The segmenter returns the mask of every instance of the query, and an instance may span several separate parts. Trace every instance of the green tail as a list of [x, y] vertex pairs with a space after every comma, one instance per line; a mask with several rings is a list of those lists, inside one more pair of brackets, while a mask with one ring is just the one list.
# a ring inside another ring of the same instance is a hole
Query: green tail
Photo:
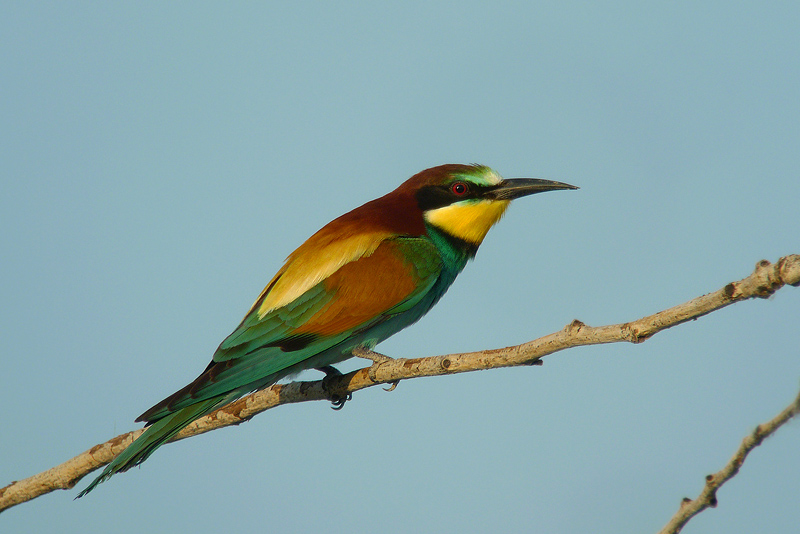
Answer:
[[222, 395], [193, 404], [169, 414], [151, 424], [137, 439], [105, 467], [102, 473], [83, 490], [76, 498], [84, 497], [98, 485], [117, 473], [125, 471], [144, 462], [153, 452], [193, 421], [211, 412], [219, 406], [232, 400], [229, 395]]

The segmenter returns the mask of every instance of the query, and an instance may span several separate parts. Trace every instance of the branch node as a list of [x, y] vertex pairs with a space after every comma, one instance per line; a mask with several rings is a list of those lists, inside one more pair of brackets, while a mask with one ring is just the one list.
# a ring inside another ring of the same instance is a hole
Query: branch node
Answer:
[[760, 298], [766, 298], [771, 296], [772, 294], [783, 286], [784, 282], [781, 271], [781, 263], [785, 264], [786, 258], [781, 258], [777, 266], [773, 266], [768, 260], [761, 260], [756, 267], [756, 274], [762, 276], [766, 280], [761, 284], [756, 288], [756, 296]]
[[764, 433], [764, 429], [761, 425], [757, 425], [753, 431], [752, 435], [752, 439], [753, 439], [756, 445], [759, 445], [763, 440], [765, 436]]
[[780, 259], [778, 263], [778, 270], [780, 277], [784, 283], [796, 287], [800, 286], [800, 255], [790, 255]]
[[626, 323], [621, 326], [620, 330], [622, 336], [625, 340], [634, 344], [640, 343], [640, 341], [644, 341], [646, 338], [640, 340], [640, 338], [637, 329], [630, 324], [632, 323]]
[[451, 361], [449, 358], [445, 358], [443, 359], [442, 359], [440, 364], [442, 368], [443, 369], [448, 370], [451, 365]]
[[724, 294], [727, 299], [732, 300], [734, 299], [737, 292], [737, 286], [734, 282], [727, 284], [724, 288]]
[[564, 331], [569, 334], [573, 334], [573, 333], [577, 334], [586, 325], [581, 320], [575, 319], [565, 327]]

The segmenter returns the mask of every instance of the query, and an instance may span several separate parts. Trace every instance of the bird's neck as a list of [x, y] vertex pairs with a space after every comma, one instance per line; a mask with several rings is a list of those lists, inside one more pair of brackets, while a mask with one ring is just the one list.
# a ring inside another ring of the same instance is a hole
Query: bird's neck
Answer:
[[427, 234], [440, 253], [445, 266], [448, 271], [451, 271], [454, 277], [463, 269], [469, 259], [473, 259], [477, 252], [478, 245], [456, 237], [431, 224], [426, 223]]

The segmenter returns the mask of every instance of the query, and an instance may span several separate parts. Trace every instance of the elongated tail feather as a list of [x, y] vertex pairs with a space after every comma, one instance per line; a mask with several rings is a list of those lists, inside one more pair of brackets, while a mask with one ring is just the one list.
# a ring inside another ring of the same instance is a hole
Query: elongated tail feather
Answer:
[[218, 407], [230, 401], [232, 396], [228, 394], [205, 400], [176, 411], [156, 421], [147, 428], [145, 432], [108, 464], [99, 476], [93, 481], [76, 498], [82, 497], [89, 493], [99, 484], [107, 480], [116, 473], [123, 472], [145, 461], [153, 452], [193, 421], [211, 412]]

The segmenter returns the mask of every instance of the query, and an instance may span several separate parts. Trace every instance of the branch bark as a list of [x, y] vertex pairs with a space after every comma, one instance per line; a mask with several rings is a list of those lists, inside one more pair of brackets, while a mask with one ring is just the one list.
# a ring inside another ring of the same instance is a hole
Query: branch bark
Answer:
[[800, 412], [800, 393], [791, 404], [775, 417], [766, 423], [757, 426], [751, 434], [745, 437], [737, 451], [727, 464], [718, 473], [707, 475], [704, 489], [696, 499], [684, 498], [679, 509], [659, 534], [678, 534], [691, 518], [708, 508], [717, 506], [716, 491], [726, 482], [738, 473], [748, 454], [781, 427]]
[[[239, 424], [264, 411], [283, 404], [321, 400], [341, 400], [353, 392], [381, 384], [396, 384], [399, 380], [459, 373], [497, 368], [540, 364], [541, 358], [571, 347], [620, 342], [642, 343], [660, 331], [700, 317], [734, 303], [751, 298], [766, 298], [785, 285], [800, 286], [800, 255], [789, 255], [772, 264], [765, 260], [760, 261], [751, 275], [739, 281], [730, 283], [714, 292], [632, 322], [594, 327], [575, 320], [559, 331], [520, 345], [475, 352], [409, 359], [396, 359], [376, 362], [371, 366], [346, 374], [321, 380], [279, 384], [244, 397], [190, 424], [175, 437], [175, 441], [227, 426]], [[0, 511], [58, 489], [70, 489], [85, 475], [107, 464], [144, 431], [140, 429], [120, 435], [46, 471], [20, 481], [15, 481], [0, 489]]]

